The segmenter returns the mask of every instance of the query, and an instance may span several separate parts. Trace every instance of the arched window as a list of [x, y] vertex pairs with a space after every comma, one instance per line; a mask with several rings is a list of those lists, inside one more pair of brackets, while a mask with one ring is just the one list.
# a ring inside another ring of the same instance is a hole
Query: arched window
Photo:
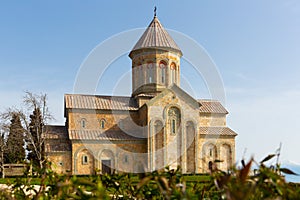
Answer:
[[160, 79], [161, 83], [161, 84], [165, 84], [166, 80], [166, 63], [163, 61], [161, 61], [159, 65], [159, 66], [161, 73], [161, 81]]
[[137, 80], [136, 73], [137, 75], [136, 70], [137, 68], [133, 66], [132, 67], [132, 77], [133, 83], [132, 81], [133, 86], [131, 87], [136, 88]]
[[128, 163], [128, 155], [124, 155], [124, 159], [123, 163]]
[[147, 71], [148, 77], [148, 83], [153, 83], [154, 81], [154, 64], [152, 63], [148, 63], [147, 67], [148, 73]]
[[207, 146], [206, 151], [206, 155], [209, 160], [215, 161], [217, 158], [217, 148], [214, 144], [210, 144], [208, 145]]
[[171, 130], [172, 134], [176, 134], [176, 119], [172, 119], [171, 122]]
[[100, 122], [100, 128], [103, 129], [105, 128], [105, 119], [101, 119]]
[[174, 135], [176, 134], [180, 125], [180, 112], [178, 108], [173, 107], [169, 109], [168, 113], [170, 129], [170, 133]]
[[138, 76], [138, 84], [137, 82], [138, 87], [142, 86], [144, 84], [143, 79], [143, 69], [142, 65], [139, 65], [137, 68], [138, 74], [137, 72]]
[[82, 164], [84, 165], [88, 164], [89, 160], [88, 159], [88, 155], [83, 155], [82, 158]]
[[170, 68], [170, 74], [171, 72], [170, 77], [170, 84], [176, 83], [176, 64], [175, 63], [171, 63]]

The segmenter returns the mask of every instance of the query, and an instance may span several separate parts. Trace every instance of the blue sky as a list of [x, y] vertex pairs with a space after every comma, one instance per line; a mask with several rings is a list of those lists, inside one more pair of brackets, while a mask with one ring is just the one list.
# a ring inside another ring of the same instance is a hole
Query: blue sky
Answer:
[[[0, 112], [8, 107], [20, 105], [24, 90], [48, 93], [50, 108], [56, 119], [55, 124], [63, 124], [63, 93], [72, 93], [75, 78], [81, 64], [91, 51], [100, 43], [111, 36], [130, 29], [146, 27], [152, 21], [154, 4], [158, 7], [158, 16], [163, 25], [167, 28], [181, 32], [192, 38], [206, 50], [217, 65], [223, 80], [226, 94], [226, 107], [229, 111], [228, 120], [228, 125], [239, 134], [236, 147], [237, 153], [237, 159], [241, 159], [243, 152], [247, 149], [245, 156], [249, 157], [253, 154], [258, 161], [267, 154], [275, 151], [281, 142], [283, 143], [282, 160], [287, 160], [291, 162], [300, 163], [299, 153], [300, 149], [300, 83], [299, 79], [300, 71], [300, 1], [294, 0], [263, 0], [241, 1], [237, 0], [219, 1], [143, 1], [139, 0], [121, 1], [14, 1], [0, 2], [0, 67], [1, 71], [0, 86]], [[128, 56], [123, 56], [112, 64], [115, 70], [110, 73], [120, 71], [116, 66], [122, 66], [122, 70], [128, 71], [131, 65]], [[182, 73], [192, 80], [195, 88], [204, 86], [203, 80], [196, 80], [186, 67], [187, 71], [183, 73], [186, 62], [182, 61]], [[109, 81], [99, 84], [98, 94], [112, 94], [108, 76], [105, 80]], [[197, 90], [196, 98], [209, 98], [208, 91]], [[130, 95], [131, 88], [120, 93]]]

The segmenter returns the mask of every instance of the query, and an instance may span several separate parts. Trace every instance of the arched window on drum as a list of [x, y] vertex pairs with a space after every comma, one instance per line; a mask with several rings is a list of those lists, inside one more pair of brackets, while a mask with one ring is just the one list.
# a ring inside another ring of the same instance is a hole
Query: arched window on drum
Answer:
[[159, 65], [160, 75], [160, 79], [159, 83], [164, 84], [165, 84], [166, 80], [166, 62], [162, 61], [161, 61]]
[[176, 79], [176, 64], [175, 63], [171, 63], [170, 68], [170, 84], [172, 84], [177, 82]]
[[153, 83], [154, 81], [154, 63], [151, 62], [147, 64], [147, 71], [148, 83]]

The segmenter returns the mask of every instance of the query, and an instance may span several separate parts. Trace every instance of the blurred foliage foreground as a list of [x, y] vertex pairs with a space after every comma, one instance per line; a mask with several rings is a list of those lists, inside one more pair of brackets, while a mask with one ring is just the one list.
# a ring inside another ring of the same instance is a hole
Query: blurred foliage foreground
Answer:
[[[8, 183], [0, 191], [1, 199], [209, 199], [250, 200], [269, 199], [275, 200], [288, 199], [300, 199], [300, 185], [286, 182], [283, 174], [297, 175], [290, 170], [285, 168], [280, 168], [279, 163], [275, 166], [267, 167], [264, 163], [273, 158], [276, 155], [269, 155], [259, 163], [255, 162], [252, 158], [247, 164], [243, 160], [241, 169], [234, 168], [229, 172], [225, 172], [218, 170], [216, 166], [219, 161], [215, 162], [210, 174], [206, 176], [197, 175], [187, 176], [182, 174], [179, 168], [176, 170], [171, 170], [167, 168], [161, 171], [157, 171], [138, 175], [121, 173], [109, 175], [103, 175], [84, 177], [61, 175], [56, 174], [51, 169], [46, 169], [40, 173], [39, 184], [35, 186], [36, 178], [29, 177], [14, 179], [13, 183]], [[256, 170], [252, 171], [253, 165], [257, 165]]]

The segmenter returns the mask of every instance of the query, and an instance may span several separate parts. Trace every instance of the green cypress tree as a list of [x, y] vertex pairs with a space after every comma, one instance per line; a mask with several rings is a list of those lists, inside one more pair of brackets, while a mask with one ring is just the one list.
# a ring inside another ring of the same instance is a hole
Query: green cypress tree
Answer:
[[30, 131], [30, 135], [27, 139], [27, 151], [29, 151], [27, 158], [27, 159], [31, 161], [35, 167], [43, 168], [42, 167], [42, 161], [43, 163], [45, 157], [44, 144], [44, 139], [42, 134], [43, 132], [43, 122], [41, 112], [39, 108], [35, 108], [33, 112], [34, 113], [30, 115], [30, 125], [29, 123]]
[[25, 132], [23, 127], [22, 126], [20, 118], [18, 114], [13, 114], [9, 128], [9, 134], [7, 139], [6, 146], [4, 153], [4, 159], [5, 163], [21, 163], [23, 162], [25, 158], [24, 139], [24, 134]]

